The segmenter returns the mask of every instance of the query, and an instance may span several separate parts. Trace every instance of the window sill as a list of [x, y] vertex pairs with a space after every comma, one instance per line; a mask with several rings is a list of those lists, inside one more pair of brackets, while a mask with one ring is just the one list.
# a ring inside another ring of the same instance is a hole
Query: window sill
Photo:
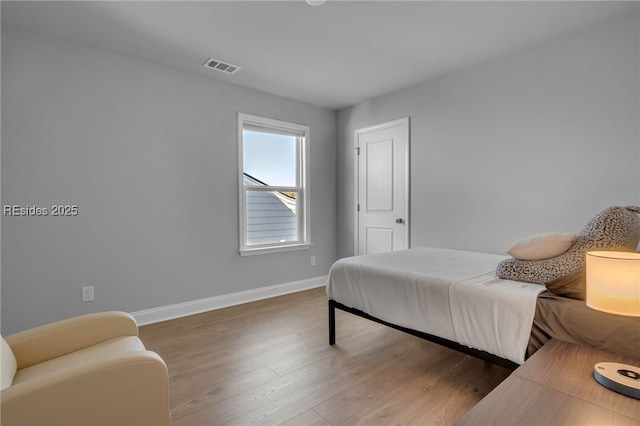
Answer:
[[250, 248], [241, 249], [239, 252], [241, 256], [248, 256], [265, 254], [283, 252], [301, 250], [309, 249], [313, 245], [310, 243], [298, 243], [300, 244], [295, 244], [279, 246], [270, 246]]

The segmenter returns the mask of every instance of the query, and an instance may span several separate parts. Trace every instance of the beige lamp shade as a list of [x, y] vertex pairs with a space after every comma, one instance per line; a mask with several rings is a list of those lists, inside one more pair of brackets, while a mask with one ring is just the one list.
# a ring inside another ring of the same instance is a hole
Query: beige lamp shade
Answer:
[[593, 309], [610, 313], [629, 316], [640, 316], [640, 252], [633, 252], [594, 251], [586, 254], [586, 304]]

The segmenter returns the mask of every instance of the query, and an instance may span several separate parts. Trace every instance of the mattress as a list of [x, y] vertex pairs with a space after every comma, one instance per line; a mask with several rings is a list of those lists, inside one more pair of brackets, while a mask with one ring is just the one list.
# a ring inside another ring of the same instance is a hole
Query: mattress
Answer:
[[539, 295], [533, 322], [530, 340], [527, 349], [527, 357], [531, 355], [550, 339], [554, 338], [573, 343], [591, 346], [603, 350], [640, 360], [640, 317], [633, 317], [618, 315], [597, 311], [588, 307], [584, 301], [576, 300], [558, 296], [546, 291]]
[[337, 261], [331, 269], [327, 286], [328, 297], [342, 304], [362, 311], [383, 321], [430, 334], [491, 353], [502, 358], [521, 364], [524, 360], [536, 307], [537, 295], [546, 289], [542, 285], [499, 279], [495, 275], [495, 267], [505, 256], [465, 251], [430, 248], [419, 248], [389, 253], [351, 257]]

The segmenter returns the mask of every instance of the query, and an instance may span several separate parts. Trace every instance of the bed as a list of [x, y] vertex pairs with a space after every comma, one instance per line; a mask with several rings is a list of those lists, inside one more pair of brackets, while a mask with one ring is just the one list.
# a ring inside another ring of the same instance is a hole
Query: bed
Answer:
[[526, 353], [526, 359], [530, 356], [547, 342], [553, 338], [573, 343], [590, 346], [640, 360], [640, 317], [629, 317], [597, 311], [586, 306], [585, 302], [556, 295], [548, 291], [544, 291], [538, 296], [536, 308]]
[[551, 258], [528, 260], [492, 254], [436, 248], [419, 248], [382, 254], [349, 257], [338, 261], [332, 266], [327, 284], [329, 311], [329, 344], [336, 344], [335, 310], [339, 309], [386, 325], [512, 369], [516, 367], [552, 338], [588, 345], [636, 358], [640, 356], [640, 318], [624, 317], [595, 311], [587, 307], [584, 301], [569, 297], [554, 289], [557, 294], [551, 293], [544, 284], [558, 281], [584, 269], [584, 253], [589, 250], [636, 250], [640, 236], [640, 207], [610, 207], [595, 216], [571, 242], [567, 250]]

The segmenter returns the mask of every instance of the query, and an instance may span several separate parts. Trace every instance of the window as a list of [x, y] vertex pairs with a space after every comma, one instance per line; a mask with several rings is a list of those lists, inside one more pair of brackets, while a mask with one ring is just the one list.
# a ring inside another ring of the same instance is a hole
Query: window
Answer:
[[238, 120], [240, 172], [239, 176], [240, 198], [240, 254], [245, 255], [309, 248], [308, 191], [308, 153], [309, 127], [307, 126], [239, 113]]

